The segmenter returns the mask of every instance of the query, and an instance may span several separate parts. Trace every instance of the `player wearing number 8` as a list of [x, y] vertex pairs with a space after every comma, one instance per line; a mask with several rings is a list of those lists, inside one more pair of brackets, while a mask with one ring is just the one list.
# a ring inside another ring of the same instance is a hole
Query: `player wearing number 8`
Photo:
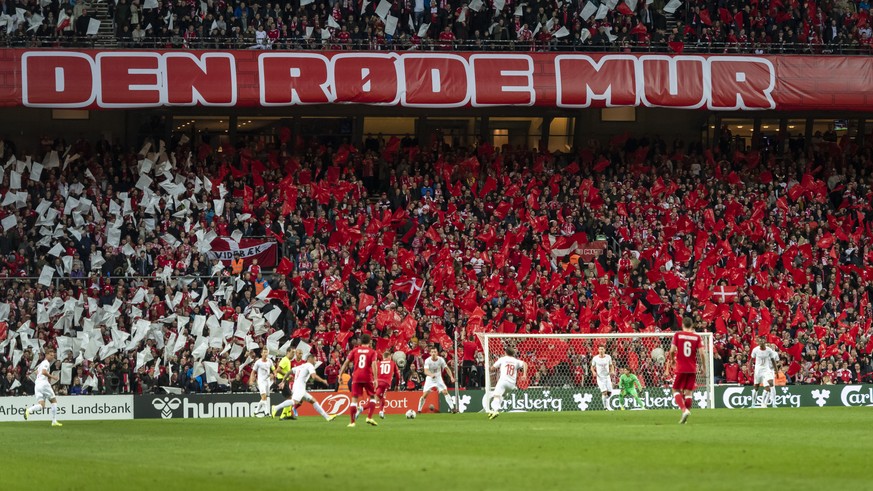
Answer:
[[[348, 426], [355, 427], [357, 414], [358, 402], [359, 398], [365, 393], [370, 397], [375, 397], [375, 385], [377, 378], [377, 352], [370, 346], [371, 336], [364, 334], [361, 338], [361, 344], [350, 351], [339, 372], [342, 375], [350, 364], [354, 367], [353, 371], [351, 389], [351, 404], [349, 410], [351, 422]], [[366, 422], [372, 426], [378, 426], [372, 418], [376, 405], [375, 401], [369, 399], [367, 403], [368, 415]]]
[[701, 338], [693, 329], [693, 321], [689, 318], [683, 318], [682, 331], [674, 333], [671, 347], [667, 357], [665, 371], [668, 377], [673, 367], [675, 355], [675, 366], [673, 388], [675, 402], [682, 412], [680, 424], [685, 424], [689, 416], [692, 403], [691, 393], [695, 388], [697, 372], [698, 352], [703, 357], [703, 350]]

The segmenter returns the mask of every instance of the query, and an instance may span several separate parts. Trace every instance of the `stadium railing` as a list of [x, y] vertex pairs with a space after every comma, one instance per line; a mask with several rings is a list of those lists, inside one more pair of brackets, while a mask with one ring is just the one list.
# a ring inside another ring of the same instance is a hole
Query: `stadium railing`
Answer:
[[[325, 40], [293, 38], [280, 39], [266, 44], [259, 44], [253, 39], [198, 38], [189, 42], [178, 36], [167, 38], [147, 38], [140, 42], [118, 38], [116, 46], [110, 47], [99, 45], [105, 42], [93, 37], [0, 37], [0, 47], [21, 48], [127, 49], [182, 49], [215, 50], [248, 49], [284, 50], [399, 51], [411, 50], [432, 51], [497, 51], [528, 52], [551, 51], [619, 53], [623, 52], [646, 53], [676, 53], [666, 42], [650, 43], [627, 42], [608, 44], [590, 44], [578, 43], [571, 39], [553, 39], [547, 42], [537, 41], [456, 40], [450, 43], [428, 38], [415, 45], [409, 39], [391, 40], [376, 45], [367, 40], [344, 43], [331, 39]], [[802, 54], [819, 55], [873, 55], [873, 45], [857, 43], [823, 44], [799, 43], [772, 43], [768, 44], [715, 42], [707, 43], [687, 42], [681, 49], [682, 54], [736, 54], [759, 55]]]

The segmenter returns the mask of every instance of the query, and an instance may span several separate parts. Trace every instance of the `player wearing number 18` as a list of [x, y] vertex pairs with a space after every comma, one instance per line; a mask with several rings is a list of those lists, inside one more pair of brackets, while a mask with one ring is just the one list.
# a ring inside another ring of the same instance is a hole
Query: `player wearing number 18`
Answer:
[[671, 347], [667, 357], [665, 371], [668, 377], [673, 368], [675, 355], [675, 366], [673, 388], [675, 402], [682, 412], [680, 424], [685, 424], [689, 416], [692, 403], [691, 395], [695, 387], [698, 365], [698, 352], [701, 356], [703, 365], [705, 365], [702, 340], [693, 328], [693, 321], [689, 318], [684, 318], [682, 324], [682, 331], [674, 333]]
[[[338, 373], [343, 374], [350, 364], [353, 366], [351, 389], [351, 404], [349, 410], [351, 422], [348, 426], [355, 427], [356, 422], [358, 401], [365, 393], [370, 397], [375, 397], [375, 384], [378, 378], [377, 374], [378, 368], [377, 353], [370, 345], [372, 338], [365, 333], [361, 338], [361, 345], [351, 350]], [[372, 418], [376, 403], [372, 400], [367, 401], [368, 416], [365, 422], [373, 427], [378, 425]]]
[[[522, 380], [527, 380], [527, 364], [524, 362], [515, 358], [516, 351], [510, 347], [505, 347], [505, 356], [498, 359], [490, 369], [499, 372], [499, 378], [490, 396], [490, 402], [486, 410], [490, 419], [494, 419], [499, 416], [499, 412], [503, 396], [507, 390], [516, 390], [518, 373], [520, 368]], [[487, 411], [489, 407], [492, 411]]]

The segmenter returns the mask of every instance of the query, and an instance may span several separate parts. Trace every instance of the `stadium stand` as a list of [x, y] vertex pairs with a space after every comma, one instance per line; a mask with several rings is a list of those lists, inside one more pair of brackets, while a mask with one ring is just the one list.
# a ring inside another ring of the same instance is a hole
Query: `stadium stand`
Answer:
[[521, 2], [511, 0], [435, 1], [332, 1], [251, 2], [126, 0], [115, 2], [18, 2], [7, 0], [0, 2], [0, 41], [11, 47], [122, 47], [127, 48], [252, 49], [397, 50], [503, 50], [526, 51], [556, 50], [778, 54], [868, 54], [872, 42], [867, 1], [738, 0], [727, 2], [640, 1], [636, 0]]
[[[427, 148], [412, 138], [368, 138], [361, 148], [288, 138], [284, 132], [275, 144], [243, 139], [217, 147], [183, 137], [167, 144], [151, 140], [141, 149], [125, 149], [106, 142], [44, 140], [31, 161], [6, 140], [1, 161], [13, 161], [2, 178], [0, 341], [22, 335], [60, 349], [58, 364], [74, 361], [65, 352], [80, 334], [95, 331], [65, 393], [148, 393], [163, 385], [193, 392], [246, 390], [251, 351], [268, 345], [274, 331], [311, 343], [331, 384], [344, 354], [362, 332], [374, 332], [379, 350], [401, 348], [408, 353], [406, 376], [413, 389], [428, 342], [449, 348], [455, 335], [463, 342], [466, 386], [479, 385], [474, 332], [631, 332], [673, 329], [681, 316], [692, 315], [699, 329], [716, 332], [716, 377], [748, 384], [745, 365], [756, 334], [764, 335], [779, 348], [788, 383], [871, 382], [873, 255], [867, 240], [873, 227], [872, 148], [827, 134], [799, 144], [784, 142], [755, 150], [735, 150], [723, 140], [709, 150], [700, 144], [623, 135], [564, 154], [480, 143], [467, 147], [439, 143]], [[276, 270], [249, 264], [235, 269], [205, 255], [211, 237], [275, 241], [280, 252]], [[34, 352], [0, 350], [0, 395], [23, 394], [32, 382], [25, 376]], [[663, 384], [663, 371], [647, 353], [639, 353], [641, 379], [647, 384]], [[194, 359], [217, 362], [228, 384], [207, 383], [203, 373], [194, 373]], [[255, 337], [232, 334], [240, 316], [253, 322]], [[590, 259], [573, 252], [591, 243]], [[199, 332], [210, 343], [194, 343]]]

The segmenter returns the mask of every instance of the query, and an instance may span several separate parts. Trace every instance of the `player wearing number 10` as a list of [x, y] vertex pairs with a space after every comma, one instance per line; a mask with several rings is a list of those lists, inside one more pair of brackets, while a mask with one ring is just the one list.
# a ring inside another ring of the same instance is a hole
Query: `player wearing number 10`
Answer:
[[675, 402], [682, 411], [680, 424], [685, 424], [689, 416], [692, 405], [691, 393], [695, 388], [697, 372], [698, 353], [704, 358], [701, 338], [693, 329], [693, 321], [689, 318], [683, 318], [682, 331], [674, 333], [671, 347], [666, 362], [665, 370], [668, 375], [673, 367], [673, 360], [675, 355], [675, 367], [673, 389]]
[[[361, 338], [361, 345], [351, 350], [347, 358], [344, 362], [339, 373], [343, 375], [350, 363], [354, 367], [353, 371], [351, 389], [351, 404], [349, 410], [351, 421], [348, 427], [355, 427], [356, 422], [358, 401], [364, 393], [371, 397], [375, 397], [375, 384], [378, 378], [377, 374], [378, 368], [377, 353], [370, 345], [372, 338], [365, 333]], [[366, 423], [372, 426], [377, 426], [376, 421], [372, 419], [375, 403], [372, 399], [367, 402], [368, 414]]]

